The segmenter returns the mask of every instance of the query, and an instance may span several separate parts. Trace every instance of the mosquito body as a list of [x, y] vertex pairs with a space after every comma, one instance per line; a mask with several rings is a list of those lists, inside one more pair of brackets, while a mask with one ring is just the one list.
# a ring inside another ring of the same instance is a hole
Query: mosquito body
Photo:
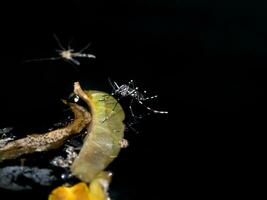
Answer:
[[[57, 51], [59, 55], [60, 56], [55, 58], [58, 59], [63, 59], [72, 63], [76, 65], [80, 65], [80, 62], [74, 58], [95, 58], [93, 59], [97, 58], [93, 55], [91, 54], [86, 54], [81, 52], [83, 51], [76, 52], [75, 53], [73, 49], [69, 49], [65, 50], [64, 49], [62, 50], [57, 50]], [[55, 60], [54, 58], [53, 60]]]
[[[130, 111], [135, 120], [136, 116], [133, 111], [132, 106], [133, 102], [135, 101], [146, 108], [148, 110], [154, 113], [159, 114], [168, 114], [168, 112], [166, 111], [161, 111], [153, 109], [149, 107], [144, 104], [144, 101], [150, 100], [159, 97], [156, 95], [148, 97], [147, 97], [144, 95], [148, 92], [144, 91], [142, 94], [139, 90], [139, 88], [134, 86], [134, 84], [133, 80], [129, 80], [131, 81], [127, 84], [119, 85], [114, 81], [113, 82], [109, 79], [110, 84], [113, 89], [112, 95], [119, 95], [118, 101], [119, 100], [124, 97], [131, 97], [131, 102], [129, 106]], [[115, 109], [117, 105], [115, 105], [114, 108]]]
[[[124, 84], [120, 86], [114, 81], [113, 84], [111, 80], [109, 80], [110, 83], [113, 89], [113, 95], [117, 94], [121, 96], [121, 97], [125, 97], [129, 96], [138, 101], [143, 101], [159, 97], [157, 95], [149, 97], [145, 97], [144, 94], [138, 91], [139, 89], [138, 87], [134, 87], [134, 85], [133, 80], [129, 80], [131, 81], [127, 84]], [[145, 94], [148, 92], [144, 91]]]
[[66, 61], [72, 63], [70, 64], [80, 65], [80, 62], [75, 58], [96, 58], [96, 56], [92, 54], [90, 54], [82, 53], [91, 45], [89, 44], [84, 47], [84, 48], [77, 52], [76, 52], [68, 46], [68, 49], [64, 48], [57, 36], [54, 33], [54, 37], [57, 42], [57, 43], [60, 48], [61, 49], [55, 51], [58, 53], [58, 56], [54, 57], [44, 58], [28, 60], [25, 62], [37, 61], [58, 60], [62, 59]]

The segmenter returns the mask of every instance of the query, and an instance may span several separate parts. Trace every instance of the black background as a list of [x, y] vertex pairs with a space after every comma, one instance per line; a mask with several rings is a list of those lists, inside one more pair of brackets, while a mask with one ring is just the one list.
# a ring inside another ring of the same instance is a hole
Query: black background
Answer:
[[[59, 99], [67, 97], [71, 91], [73, 82], [79, 79], [89, 89], [110, 90], [107, 80], [108, 76], [123, 83], [133, 78], [142, 88], [160, 95], [156, 108], [169, 110], [169, 116], [152, 116], [141, 124], [139, 135], [132, 134], [127, 136], [130, 140], [130, 147], [122, 152], [121, 157], [113, 163], [114, 174], [113, 190], [123, 194], [119, 199], [168, 199], [167, 196], [184, 196], [180, 199], [189, 199], [193, 196], [211, 198], [226, 196], [231, 192], [237, 191], [241, 194], [248, 194], [252, 189], [244, 190], [241, 186], [258, 173], [251, 169], [259, 164], [258, 159], [263, 147], [261, 140], [265, 133], [266, 93], [266, 17], [266, 3], [243, 1], [155, 1], [150, 0], [126, 1], [46, 1], [11, 2], [7, 5], [1, 5], [1, 54], [1, 85], [1, 127], [14, 126], [27, 130], [34, 130], [47, 125], [57, 119], [61, 112]], [[73, 49], [82, 49], [88, 42], [92, 42], [89, 52], [98, 56], [96, 61], [83, 60], [78, 72], [71, 65], [62, 61], [33, 63], [22, 63], [28, 59], [54, 56], [57, 45], [53, 37], [53, 33], [57, 34], [63, 44], [71, 42]], [[251, 170], [253, 175], [247, 175]]]

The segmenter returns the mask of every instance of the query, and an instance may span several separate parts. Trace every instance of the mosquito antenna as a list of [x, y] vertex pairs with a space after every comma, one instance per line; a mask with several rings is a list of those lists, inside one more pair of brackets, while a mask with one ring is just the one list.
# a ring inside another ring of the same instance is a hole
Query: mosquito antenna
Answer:
[[66, 50], [61, 43], [59, 39], [55, 33], [54, 32], [53, 36], [55, 39], [58, 45], [62, 50]]
[[111, 79], [111, 78], [108, 77], [108, 79], [109, 83], [114, 91], [115, 93], [116, 89], [114, 84]]

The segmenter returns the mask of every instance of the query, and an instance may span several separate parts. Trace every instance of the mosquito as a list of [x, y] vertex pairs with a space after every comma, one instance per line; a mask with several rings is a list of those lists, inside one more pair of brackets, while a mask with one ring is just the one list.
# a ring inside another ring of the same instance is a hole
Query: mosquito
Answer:
[[[117, 102], [114, 106], [113, 110], [115, 110], [116, 106], [117, 106], [118, 102], [121, 98], [127, 97], [131, 97], [131, 101], [129, 107], [131, 114], [135, 120], [137, 117], [137, 116], [134, 113], [132, 107], [133, 102], [135, 101], [146, 108], [148, 110], [151, 112], [158, 114], [168, 114], [168, 112], [166, 111], [161, 111], [153, 109], [150, 107], [145, 105], [144, 103], [145, 101], [154, 99], [158, 97], [157, 95], [151, 96], [144, 96], [148, 93], [145, 90], [142, 94], [139, 90], [139, 88], [134, 86], [134, 84], [133, 80], [130, 80], [128, 84], [119, 85], [117, 82], [113, 81], [110, 80], [112, 79], [108, 79], [110, 84], [113, 89], [112, 95], [119, 95], [118, 101]], [[140, 117], [138, 117], [138, 118], [142, 118]]]
[[37, 61], [57, 60], [63, 59], [64, 60], [78, 66], [80, 65], [80, 62], [76, 59], [74, 58], [91, 58], [95, 59], [97, 57], [95, 56], [96, 55], [83, 53], [85, 50], [89, 48], [90, 44], [89, 42], [84, 48], [83, 47], [80, 51], [76, 52], [68, 44], [68, 48], [66, 49], [61, 43], [58, 37], [54, 34], [53, 35], [60, 49], [56, 50], [56, 51], [58, 54], [58, 56], [54, 57], [44, 58], [27, 60], [26, 62]]

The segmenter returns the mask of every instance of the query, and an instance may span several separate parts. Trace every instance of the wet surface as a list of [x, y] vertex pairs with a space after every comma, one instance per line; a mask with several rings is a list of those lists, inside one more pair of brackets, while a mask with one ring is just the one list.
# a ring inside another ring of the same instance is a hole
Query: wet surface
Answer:
[[36, 186], [36, 185], [41, 186], [48, 186], [52, 184], [57, 180], [56, 176], [52, 173], [54, 173], [52, 169], [41, 169], [36, 167], [14, 166], [8, 166], [6, 167], [0, 168], [0, 187], [6, 189], [15, 191], [26, 190], [30, 190], [37, 187]]

